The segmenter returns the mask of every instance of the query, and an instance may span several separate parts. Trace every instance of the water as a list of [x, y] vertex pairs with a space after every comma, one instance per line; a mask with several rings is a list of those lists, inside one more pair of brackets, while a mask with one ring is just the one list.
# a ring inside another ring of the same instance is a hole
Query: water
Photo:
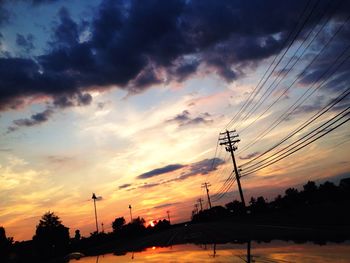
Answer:
[[270, 243], [264, 243], [250, 242], [250, 249], [248, 243], [242, 244], [232, 244], [234, 243], [201, 245], [189, 244], [177, 245], [169, 247], [152, 247], [140, 252], [129, 252], [123, 255], [108, 254], [92, 257], [86, 257], [82, 258], [78, 261], [74, 260], [68, 261], [71, 263], [101, 263], [124, 262], [217, 262], [250, 262], [254, 262], [269, 263], [280, 262], [284, 263], [295, 262], [350, 262], [350, 242], [338, 244], [332, 243], [325, 245], [319, 245], [311, 243], [297, 244], [291, 242], [273, 241]]

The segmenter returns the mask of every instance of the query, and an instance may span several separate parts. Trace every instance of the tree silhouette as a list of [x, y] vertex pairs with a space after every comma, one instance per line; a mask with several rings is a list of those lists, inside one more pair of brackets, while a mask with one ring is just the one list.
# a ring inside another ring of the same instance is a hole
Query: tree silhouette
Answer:
[[124, 233], [130, 236], [136, 236], [144, 234], [146, 227], [145, 229], [144, 223], [145, 225], [145, 220], [142, 218], [138, 217], [134, 219], [133, 218], [132, 222], [124, 226], [123, 229]]
[[119, 231], [117, 230], [121, 230], [124, 225], [126, 221], [125, 221], [124, 217], [121, 217], [117, 218], [113, 221], [112, 226], [114, 232]]
[[6, 237], [5, 227], [0, 226], [0, 259], [4, 260], [5, 259], [6, 259], [10, 251], [12, 243], [13, 243], [13, 238], [10, 238]]
[[303, 186], [304, 192], [312, 193], [316, 192], [318, 188], [317, 189], [316, 183], [312, 181], [309, 181]]
[[80, 230], [75, 230], [75, 235], [74, 239], [75, 241], [79, 241], [81, 238]]
[[36, 233], [33, 239], [36, 248], [40, 254], [41, 257], [50, 257], [60, 255], [66, 252], [68, 248], [69, 244], [69, 228], [65, 227], [56, 215], [52, 212], [48, 212], [43, 215], [36, 228]]
[[304, 191], [303, 190], [304, 200], [306, 204], [311, 204], [315, 201], [318, 188], [316, 185], [316, 183], [312, 181], [308, 181], [303, 187]]
[[228, 210], [232, 213], [238, 215], [236, 214], [241, 214], [245, 212], [244, 207], [241, 202], [237, 201], [239, 200], [235, 200], [232, 202], [228, 203], [225, 205], [227, 209]]

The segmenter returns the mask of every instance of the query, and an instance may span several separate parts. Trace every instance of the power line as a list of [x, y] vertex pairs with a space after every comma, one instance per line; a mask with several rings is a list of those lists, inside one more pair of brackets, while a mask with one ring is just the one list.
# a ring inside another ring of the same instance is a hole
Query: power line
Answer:
[[[246, 176], [255, 172], [263, 169], [275, 163], [284, 159], [298, 151], [304, 148], [310, 144], [314, 142], [323, 137], [334, 130], [338, 128], [350, 120], [350, 118], [347, 118], [347, 119], [341, 122], [341, 123], [330, 129], [328, 129], [328, 126], [321, 131], [324, 131], [324, 133], [322, 134], [310, 141], [305, 144], [300, 146], [299, 148], [295, 149], [287, 154], [285, 154], [276, 159], [272, 161], [272, 159], [270, 162], [263, 165], [254, 169], [255, 170], [248, 171], [242, 174], [242, 178], [244, 176]], [[350, 111], [349, 111], [338, 120], [336, 121], [338, 121], [342, 118], [343, 118], [350, 113]], [[331, 124], [332, 126], [335, 122]], [[318, 134], [317, 132], [316, 136]], [[350, 108], [349, 106], [348, 109]]]
[[[324, 24], [318, 31], [318, 32], [308, 44], [304, 49], [301, 55], [295, 60], [294, 57], [304, 45], [307, 41], [314, 30], [317, 27], [318, 23], [315, 23], [315, 24], [312, 29], [310, 29], [308, 33], [294, 53], [289, 59], [286, 65], [284, 66], [282, 70], [279, 70], [277, 75], [269, 86], [265, 91], [260, 97], [253, 107], [246, 113], [242, 120], [236, 127], [237, 130], [240, 127], [242, 123], [244, 124], [247, 119], [261, 106], [264, 101], [263, 99], [267, 93], [267, 98], [271, 95], [274, 90], [278, 87], [281, 82], [285, 78], [298, 62], [303, 55], [313, 42], [320, 32], [324, 27], [327, 23]], [[318, 21], [320, 22], [325, 15], [329, 6], [332, 2], [330, 1], [323, 14], [319, 17]], [[286, 73], [284, 73], [288, 66], [294, 59], [294, 64], [288, 69]], [[278, 84], [274, 86], [275, 82], [279, 79], [282, 74], [283, 72], [284, 74], [281, 79], [276, 83]], [[329, 18], [327, 21], [328, 22], [331, 17], [331, 12]]]
[[[312, 60], [304, 69], [302, 73], [298, 75], [298, 76], [270, 105], [258, 116], [247, 126], [240, 130], [240, 133], [242, 133], [254, 124], [258, 120], [265, 115], [267, 111], [279, 101], [290, 89], [296, 82], [298, 80], [306, 73], [308, 68], [309, 68], [328, 46], [334, 38], [333, 36], [329, 40]], [[277, 83], [273, 89], [271, 89], [267, 96], [268, 98], [272, 93], [280, 84], [303, 56], [305, 53], [321, 32], [329, 22], [332, 16], [332, 13], [336, 10], [333, 10], [323, 24], [314, 35], [312, 39], [304, 49], [300, 56], [295, 60], [293, 64], [282, 77]], [[264, 101], [261, 100], [266, 93], [267, 92], [293, 59], [293, 55], [289, 60], [287, 64], [281, 72], [280, 70], [277, 77], [261, 97], [260, 97], [258, 106], [252, 111], [250, 115], [246, 117], [243, 121], [247, 120], [263, 103]], [[298, 48], [294, 54], [294, 56], [306, 41], [317, 26], [318, 24], [316, 23], [313, 29], [309, 31], [309, 33], [302, 43]], [[327, 13], [324, 13], [319, 21], [321, 21], [323, 16]], [[237, 129], [241, 126], [238, 124]], [[339, 7], [337, 5], [336, 9]]]
[[[225, 190], [227, 186], [227, 185], [234, 177], [233, 178], [234, 171], [232, 171], [227, 178], [218, 191], [216, 191], [216, 193], [212, 196], [217, 196], [222, 194]], [[213, 198], [212, 198], [213, 200], [215, 199]]]
[[[315, 81], [314, 82], [292, 105], [281, 115], [266, 129], [262, 132], [257, 135], [251, 142], [240, 150], [240, 154], [241, 153], [252, 147], [255, 143], [263, 138], [283, 121], [286, 119], [298, 108], [312, 95], [318, 90], [322, 87], [323, 87], [325, 83], [346, 61], [349, 57], [349, 55], [341, 62], [339, 63], [333, 71], [328, 77], [324, 78], [325, 75], [327, 75], [332, 68], [349, 49], [350, 45], [345, 48], [345, 49], [333, 62], [331, 66]], [[309, 94], [307, 95], [308, 92], [313, 88], [315, 84], [319, 82], [321, 80], [322, 80], [316, 88]], [[347, 20], [347, 22], [350, 17], [350, 15]], [[342, 26], [342, 28], [345, 24], [345, 22]], [[303, 99], [301, 102], [299, 100]]]
[[231, 188], [235, 182], [236, 180], [236, 178], [231, 175], [233, 175], [233, 171], [228, 179], [230, 179], [226, 182], [229, 182], [225, 188], [219, 193], [217, 193], [215, 194], [213, 200], [214, 198], [213, 202], [217, 202], [225, 196], [226, 194]]
[[292, 137], [305, 128], [311, 124], [334, 107], [337, 104], [347, 97], [350, 93], [350, 88], [346, 90], [338, 96], [335, 100], [331, 100], [326, 106], [321, 109], [315, 114], [310, 118], [298, 127], [291, 133], [286, 136], [282, 140], [266, 151], [243, 164], [239, 167], [243, 167], [251, 163], [265, 155]]
[[[309, 0], [305, 6], [301, 14], [300, 14], [294, 27], [290, 32], [288, 36], [285, 41], [281, 47], [280, 51], [278, 52], [258, 83], [250, 94], [249, 96], [243, 105], [240, 109], [229, 122], [225, 127], [226, 130], [230, 125], [230, 124], [236, 120], [236, 118], [240, 118], [241, 114], [245, 109], [245, 108], [249, 107], [251, 103], [254, 99], [256, 95], [252, 98], [253, 94], [259, 93], [262, 86], [261, 87], [260, 85], [263, 80], [270, 69], [273, 65], [280, 54], [284, 47], [289, 41], [297, 27], [302, 18], [306, 12], [311, 2], [311, 0]], [[265, 81], [270, 77], [275, 68], [294, 42], [298, 34], [296, 34], [292, 41], [290, 43], [282, 56], [268, 76]], [[260, 87], [258, 90], [259, 85]]]
[[[350, 110], [350, 106], [344, 110], [336, 115], [336, 116], [330, 119], [315, 129], [311, 131], [302, 137], [277, 152], [270, 156], [254, 164], [247, 167], [248, 170], [257, 165], [284, 151], [300, 141], [304, 139], [315, 132], [317, 132], [317, 133], [313, 135], [309, 138], [304, 141], [303, 143], [308, 140], [312, 138], [325, 129], [328, 128], [336, 122], [345, 117], [347, 115], [342, 116], [339, 120], [337, 120], [329, 125], [325, 128], [318, 132], [317, 131], [318, 130], [332, 121], [340, 115], [347, 111], [349, 108]], [[286, 153], [287, 152], [280, 154], [282, 155]], [[301, 144], [300, 142], [297, 146]], [[291, 149], [287, 151], [288, 153]], [[276, 159], [276, 156], [275, 158], [272, 159]]]

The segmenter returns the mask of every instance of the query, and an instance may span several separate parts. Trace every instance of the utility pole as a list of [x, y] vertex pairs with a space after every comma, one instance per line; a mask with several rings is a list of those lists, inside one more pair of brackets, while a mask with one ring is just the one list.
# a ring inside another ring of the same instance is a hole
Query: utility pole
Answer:
[[197, 201], [199, 202], [201, 210], [199, 211], [203, 211], [202, 201], [203, 201], [200, 197]]
[[239, 139], [234, 139], [238, 137], [238, 135], [235, 130], [231, 131], [226, 130], [226, 132], [220, 134], [221, 137], [218, 139], [222, 142], [220, 142], [220, 145], [225, 145], [226, 147], [225, 146], [226, 151], [231, 153], [232, 160], [234, 168], [236, 178], [239, 191], [242, 203], [245, 211], [246, 211], [246, 207], [243, 193], [240, 181], [240, 177], [235, 158], [234, 153], [234, 152], [237, 148], [234, 144], [239, 142], [241, 140]]
[[168, 216], [168, 220], [170, 225], [170, 211], [166, 211], [166, 212]]
[[207, 193], [208, 202], [209, 206], [209, 210], [210, 209], [212, 208], [209, 194], [209, 189], [208, 189], [211, 185], [212, 184], [206, 182], [202, 184], [202, 188], [205, 188]]
[[97, 234], [99, 232], [98, 225], [97, 217], [96, 202], [97, 198], [94, 192], [92, 195], [92, 197], [94, 204], [95, 218], [96, 226], [96, 230]]
[[129, 205], [130, 215], [131, 221], [131, 223], [133, 219], [132, 216], [132, 208], [130, 204]]

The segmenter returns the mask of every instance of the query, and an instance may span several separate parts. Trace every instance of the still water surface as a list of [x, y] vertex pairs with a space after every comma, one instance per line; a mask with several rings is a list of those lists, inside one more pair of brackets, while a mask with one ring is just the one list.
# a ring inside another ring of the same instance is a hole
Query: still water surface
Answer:
[[129, 252], [123, 255], [108, 254], [92, 257], [86, 257], [82, 258], [78, 261], [74, 260], [68, 261], [71, 263], [101, 263], [124, 262], [256, 262], [269, 263], [280, 262], [284, 263], [295, 262], [350, 262], [350, 242], [338, 244], [332, 243], [325, 245], [318, 245], [311, 243], [297, 244], [290, 242], [274, 241], [270, 243], [263, 243], [251, 242], [250, 249], [248, 243], [244, 244], [219, 244], [201, 245], [189, 244], [177, 245], [170, 247], [155, 247], [149, 248], [141, 252]]

